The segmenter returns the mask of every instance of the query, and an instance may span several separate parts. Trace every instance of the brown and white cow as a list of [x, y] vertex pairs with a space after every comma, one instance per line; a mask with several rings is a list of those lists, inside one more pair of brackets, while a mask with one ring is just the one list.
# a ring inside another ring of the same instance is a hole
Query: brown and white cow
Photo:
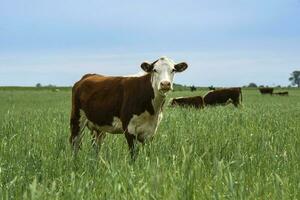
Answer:
[[236, 107], [240, 104], [240, 100], [242, 103], [242, 93], [241, 88], [237, 87], [238, 88], [233, 88], [219, 89], [212, 91], [209, 92], [203, 97], [205, 105], [225, 105], [229, 102], [231, 101]]
[[175, 105], [182, 106], [189, 106], [197, 108], [203, 108], [204, 106], [204, 102], [202, 97], [200, 96], [195, 96], [191, 97], [179, 97], [171, 99], [171, 106], [177, 106]]
[[140, 76], [130, 76], [126, 77], [116, 76], [105, 76], [94, 74], [88, 74], [82, 77], [82, 79], [75, 83], [72, 89], [72, 107], [70, 123], [71, 131], [71, 135], [69, 140], [76, 154], [81, 144], [82, 133], [85, 125], [91, 130], [93, 137], [93, 144], [98, 149], [107, 133], [120, 134], [124, 133], [131, 153], [131, 157], [134, 158], [137, 152], [136, 143], [138, 141], [144, 144], [146, 140], [151, 139], [155, 134], [158, 126], [162, 118], [162, 108], [168, 91], [173, 90], [173, 78], [175, 73], [184, 71], [189, 66], [183, 62], [178, 64], [166, 57], [162, 57], [152, 63], [145, 62], [140, 65], [145, 73]]

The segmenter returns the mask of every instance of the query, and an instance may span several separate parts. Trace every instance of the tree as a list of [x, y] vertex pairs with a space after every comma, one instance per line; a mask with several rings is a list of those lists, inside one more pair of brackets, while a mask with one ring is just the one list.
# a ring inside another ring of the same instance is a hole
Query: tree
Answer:
[[299, 89], [300, 87], [300, 71], [293, 71], [291, 74], [291, 78], [290, 76], [289, 81], [291, 81], [292, 86], [293, 85], [297, 85]]
[[41, 83], [37, 83], [36, 86], [37, 87], [42, 87]]
[[255, 83], [251, 83], [247, 86], [250, 87], [255, 87], [256, 89], [257, 85]]

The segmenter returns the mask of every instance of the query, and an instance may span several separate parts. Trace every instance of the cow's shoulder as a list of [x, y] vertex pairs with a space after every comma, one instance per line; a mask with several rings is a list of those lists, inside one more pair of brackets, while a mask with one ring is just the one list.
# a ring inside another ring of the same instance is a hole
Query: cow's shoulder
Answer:
[[105, 76], [97, 74], [88, 74], [84, 76], [83, 77], [78, 83], [82, 89], [83, 88], [100, 90], [106, 89], [104, 90], [110, 90], [112, 91], [116, 89], [121, 87], [123, 84], [124, 77]]
[[83, 75], [81, 79], [79, 80], [83, 80], [89, 77], [94, 76], [103, 76], [98, 74], [92, 73], [93, 74], [89, 73], [84, 75]]
[[94, 74], [86, 74], [82, 76], [80, 80], [76, 82], [73, 86], [73, 90], [78, 88], [85, 83], [88, 78], [90, 80], [104, 77], [102, 75]]

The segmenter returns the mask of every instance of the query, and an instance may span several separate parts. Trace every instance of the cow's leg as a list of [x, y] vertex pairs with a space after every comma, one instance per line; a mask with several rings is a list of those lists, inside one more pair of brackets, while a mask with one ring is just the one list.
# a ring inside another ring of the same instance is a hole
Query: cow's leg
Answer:
[[69, 141], [73, 150], [75, 150], [75, 148], [77, 141], [78, 136], [80, 133], [80, 114], [79, 109], [78, 109], [73, 105], [71, 114], [70, 123], [71, 134], [69, 138]]
[[138, 152], [137, 143], [137, 139], [135, 135], [131, 134], [126, 131], [125, 134], [126, 139], [127, 141], [131, 156], [131, 159], [134, 161], [136, 159]]
[[233, 103], [235, 107], [238, 107], [239, 103], [239, 98], [237, 98], [233, 100]]
[[237, 96], [232, 99], [233, 101], [234, 106], [237, 107], [240, 105], [240, 99], [239, 95]]
[[80, 129], [79, 124], [79, 119], [76, 117], [71, 117], [70, 122], [71, 136], [70, 134], [69, 141], [72, 147], [74, 146], [74, 143], [75, 139], [79, 133]]
[[[138, 136], [137, 139], [139, 141], [139, 145], [140, 143], [142, 148], [143, 147], [144, 149], [145, 145], [149, 145], [147, 146], [151, 145], [151, 144], [154, 139], [154, 137], [155, 133], [153, 134], [149, 137], [146, 137], [146, 138], [141, 135]], [[147, 147], [145, 152], [147, 156], [150, 156], [151, 154], [151, 152], [149, 148], [148, 149]], [[155, 131], [156, 133], [156, 130]]]
[[106, 137], [106, 133], [102, 131], [98, 131], [92, 130], [94, 131], [91, 131], [93, 139], [92, 140], [92, 145], [98, 155], [99, 152], [104, 139]]
[[79, 111], [77, 115], [73, 115], [73, 111], [72, 113], [70, 122], [71, 130], [71, 135], [69, 139], [70, 142], [73, 149], [74, 154], [76, 155], [79, 149], [80, 149], [82, 137], [84, 136], [83, 133], [85, 126], [86, 128], [87, 120], [81, 117]]
[[69, 138], [69, 141], [73, 150], [74, 153], [76, 154], [80, 146], [81, 140], [81, 133], [83, 132], [85, 125], [86, 127], [87, 120], [83, 120], [81, 115], [80, 108], [80, 102], [78, 98], [77, 97], [76, 89], [77, 88], [73, 87], [72, 92], [72, 107], [71, 111], [70, 124], [71, 134]]

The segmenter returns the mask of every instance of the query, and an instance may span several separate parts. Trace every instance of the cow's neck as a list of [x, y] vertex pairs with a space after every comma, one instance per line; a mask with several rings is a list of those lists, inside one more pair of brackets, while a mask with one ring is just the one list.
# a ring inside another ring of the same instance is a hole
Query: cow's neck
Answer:
[[166, 96], [161, 94], [158, 92], [154, 92], [154, 100], [153, 98], [152, 102], [154, 109], [155, 113], [159, 113], [162, 109], [163, 105], [165, 101]]
[[154, 113], [155, 114], [159, 114], [161, 112], [163, 105], [165, 101], [166, 96], [162, 94], [157, 90], [153, 87], [152, 82], [152, 78], [150, 73], [144, 76], [144, 77], [148, 83], [149, 84], [145, 84], [149, 89], [146, 90], [153, 92], [152, 95], [153, 95], [152, 98], [151, 102], [153, 107]]

